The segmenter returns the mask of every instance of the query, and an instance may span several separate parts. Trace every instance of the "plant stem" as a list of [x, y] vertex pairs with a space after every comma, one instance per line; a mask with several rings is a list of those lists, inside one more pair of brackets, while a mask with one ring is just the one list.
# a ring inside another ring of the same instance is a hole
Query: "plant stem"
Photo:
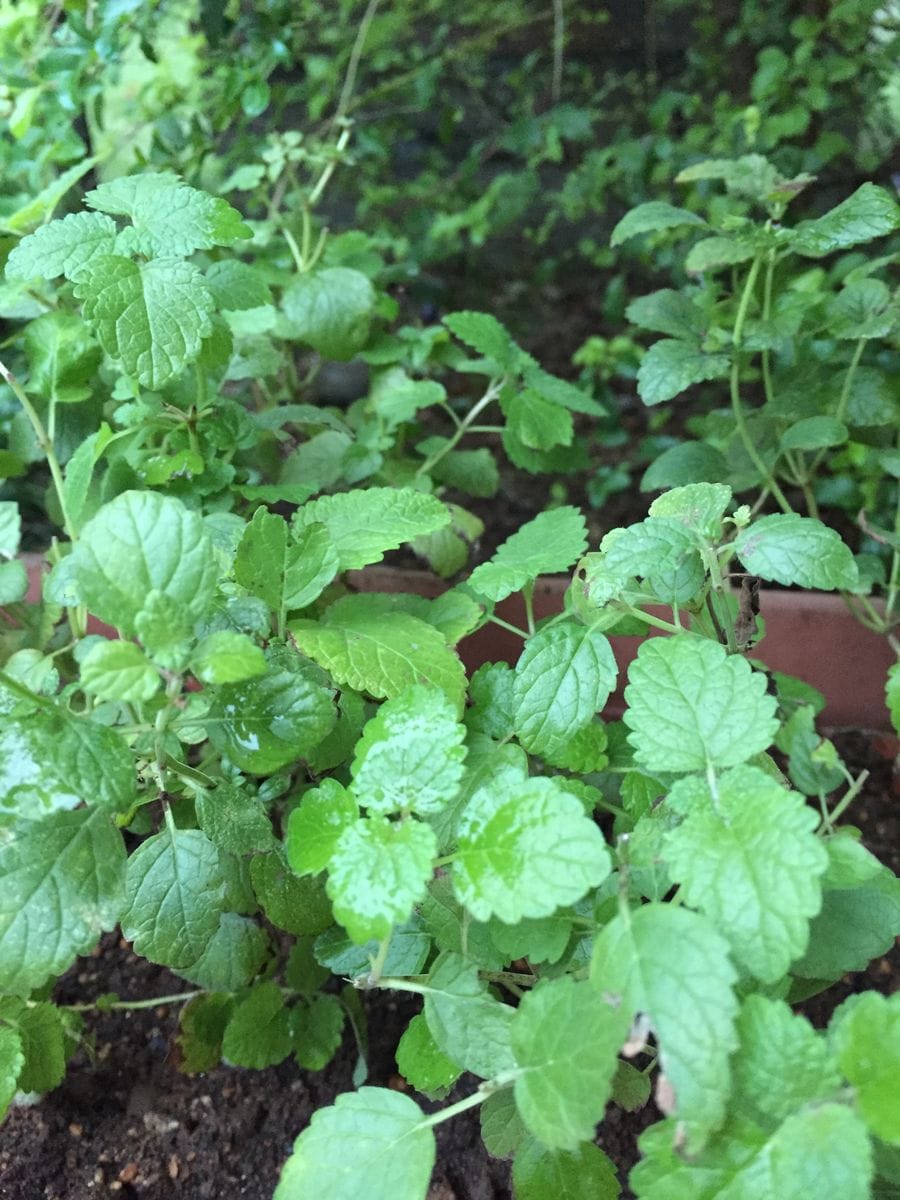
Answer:
[[358, 68], [371, 24], [376, 14], [380, 0], [370, 0], [362, 17], [352, 49], [334, 120], [338, 120], [346, 114], [353, 96]]
[[553, 34], [553, 66], [551, 86], [551, 97], [554, 104], [559, 102], [561, 94], [565, 44], [565, 23], [564, 0], [553, 0], [554, 29]]
[[676, 634], [685, 632], [684, 627], [654, 616], [623, 601], [619, 602], [617, 606], [630, 615], [653, 627], [658, 628], [667, 632]]
[[139, 1000], [112, 1002], [108, 1004], [99, 1005], [95, 1002], [69, 1005], [58, 1006], [68, 1011], [78, 1012], [118, 1010], [137, 1010], [154, 1008], [160, 1006], [186, 1002], [204, 994], [202, 988], [192, 991]]
[[[763, 318], [767, 323], [771, 316], [772, 292], [775, 261], [775, 250], [771, 249], [766, 256], [766, 269], [764, 279]], [[762, 353], [762, 371], [765, 397], [767, 403], [771, 403], [773, 398], [773, 392], [771, 376], [770, 352], [767, 347]]]
[[755, 285], [763, 259], [763, 254], [757, 254], [750, 268], [739, 304], [732, 335], [733, 349], [730, 383], [732, 410], [739, 435], [746, 451], [766, 486], [786, 514], [793, 511], [783, 492], [759, 453], [748, 431], [740, 399], [740, 384], [741, 350], [744, 327]]
[[515, 634], [525, 640], [531, 635], [525, 630], [523, 630], [499, 617], [491, 614], [489, 621]]
[[830, 822], [832, 826], [837, 822], [849, 806], [857, 796], [861, 790], [869, 776], [869, 770], [863, 770], [849, 788], [847, 792], [838, 804], [830, 814]]
[[498, 396], [503, 386], [503, 379], [498, 379], [491, 382], [483, 396], [478, 400], [460, 422], [452, 435], [442, 447], [424, 461], [417, 470], [416, 474], [417, 478], [428, 472], [444, 457], [454, 448], [475, 422], [475, 418]]
[[444, 1109], [439, 1110], [423, 1119], [416, 1128], [420, 1129], [433, 1127], [482, 1103], [487, 1099], [490, 1092], [486, 1091], [482, 1092], [480, 1090]]

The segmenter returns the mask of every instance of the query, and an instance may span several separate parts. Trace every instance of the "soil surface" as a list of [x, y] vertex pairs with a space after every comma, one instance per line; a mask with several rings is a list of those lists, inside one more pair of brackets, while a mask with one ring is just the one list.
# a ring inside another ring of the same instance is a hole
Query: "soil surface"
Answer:
[[[0, 1131], [0, 1200], [87, 1200], [96, 1196], [127, 1200], [270, 1200], [283, 1162], [314, 1110], [351, 1088], [356, 1049], [350, 1036], [326, 1072], [301, 1072], [291, 1061], [261, 1072], [223, 1067], [191, 1077], [178, 1071], [176, 1045], [177, 1009], [164, 1005], [151, 1009], [93, 1014], [85, 1022], [89, 1038], [74, 1057], [63, 1085], [34, 1106], [15, 1108]], [[900, 789], [890, 761], [897, 748], [890, 739], [843, 732], [834, 739], [853, 772], [868, 768], [870, 776], [850, 815], [870, 849], [896, 871], [900, 870]], [[508, 1163], [490, 1159], [481, 1142], [477, 1109], [437, 1127], [438, 1157], [428, 1200], [507, 1200], [511, 1195]], [[111, 990], [134, 1000], [183, 991], [183, 982], [164, 970], [137, 958], [112, 934], [90, 958], [80, 960], [58, 985], [56, 1000], [76, 1004]], [[367, 998], [370, 1042], [368, 1084], [400, 1087], [393, 1050], [417, 1002], [381, 993]], [[802, 1006], [816, 1025], [825, 1024], [833, 1008], [853, 991], [871, 987], [889, 994], [900, 984], [900, 956], [895, 951]], [[624, 1182], [637, 1156], [637, 1136], [659, 1115], [650, 1107], [631, 1116], [611, 1107], [597, 1140], [620, 1170], [624, 1200], [632, 1196]], [[448, 1101], [470, 1093], [476, 1083], [464, 1078]], [[417, 1097], [427, 1110], [434, 1106]]]

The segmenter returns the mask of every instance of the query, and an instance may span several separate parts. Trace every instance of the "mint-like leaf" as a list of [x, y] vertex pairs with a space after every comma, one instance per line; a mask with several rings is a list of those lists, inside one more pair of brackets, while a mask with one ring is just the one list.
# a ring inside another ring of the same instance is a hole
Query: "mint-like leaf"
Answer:
[[366, 275], [348, 267], [329, 267], [307, 273], [294, 280], [285, 291], [282, 302], [284, 314], [293, 335], [316, 350], [326, 359], [345, 361], [351, 359], [366, 343], [376, 300], [375, 289]]
[[461, 1074], [461, 1069], [438, 1047], [429, 1029], [424, 1013], [420, 1013], [413, 1018], [400, 1040], [396, 1053], [397, 1067], [404, 1077], [417, 1091], [434, 1092], [450, 1087]]
[[75, 314], [56, 311], [45, 314], [28, 324], [25, 333], [25, 346], [29, 364], [28, 391], [59, 403], [79, 402], [90, 395], [90, 380], [101, 358], [100, 350], [83, 321]]
[[293, 873], [281, 853], [277, 852], [257, 855], [250, 860], [250, 876], [255, 894], [268, 919], [279, 928], [298, 936], [318, 934], [333, 925], [334, 918], [320, 878], [300, 878]]
[[357, 820], [359, 813], [356, 800], [336, 779], [325, 778], [318, 787], [305, 792], [300, 803], [290, 814], [285, 845], [286, 854], [292, 868], [298, 875], [317, 874], [327, 868], [342, 833]]
[[125, 857], [121, 834], [103, 812], [81, 809], [73, 812], [57, 812], [41, 820], [24, 821], [8, 830], [0, 845], [0, 973], [0, 992], [25, 995], [68, 968], [78, 954], [90, 952], [102, 933], [113, 928], [121, 912]]
[[542, 629], [529, 639], [516, 666], [513, 693], [515, 731], [522, 745], [531, 753], [554, 759], [569, 742], [574, 734], [583, 727], [603, 708], [616, 683], [617, 667], [609, 641], [603, 634], [583, 626], [568, 624]]
[[115, 223], [108, 217], [97, 213], [72, 213], [42, 226], [33, 233], [22, 238], [10, 253], [6, 265], [7, 279], [14, 280], [53, 279], [62, 274], [74, 281], [93, 258], [113, 254], [116, 232]]
[[647, 771], [678, 772], [705, 771], [708, 764], [718, 767], [737, 766], [769, 747], [777, 732], [776, 699], [768, 694], [766, 677], [716, 643], [687, 634], [645, 641], [629, 669], [625, 719], [637, 763]]
[[345, 1016], [344, 1011], [339, 1000], [331, 994], [320, 994], [312, 997], [308, 1003], [300, 1002], [290, 1011], [290, 1023], [293, 1053], [298, 1065], [307, 1070], [323, 1070], [332, 1059], [340, 1046]]
[[614, 247], [640, 234], [659, 231], [688, 225], [695, 226], [705, 226], [706, 222], [696, 214], [662, 201], [651, 201], [639, 205], [626, 214], [617, 224], [613, 230], [610, 239], [610, 245]]
[[900, 209], [888, 192], [867, 181], [845, 200], [819, 218], [802, 222], [793, 229], [791, 248], [802, 255], [818, 257], [889, 234], [897, 228]]
[[523, 444], [534, 449], [547, 450], [559, 445], [568, 446], [572, 441], [574, 428], [571, 413], [566, 409], [543, 398], [536, 392], [527, 389], [516, 394], [503, 405], [508, 426]]
[[704, 333], [705, 319], [702, 309], [687, 295], [673, 289], [662, 289], [631, 301], [626, 310], [627, 319], [639, 327], [680, 339], [694, 340]]
[[701, 537], [715, 540], [722, 536], [722, 518], [732, 500], [732, 490], [727, 484], [712, 482], [692, 482], [682, 486], [673, 488], [654, 500], [649, 509], [650, 517], [676, 520]]
[[897, 1080], [900, 1069], [900, 992], [886, 997], [871, 991], [855, 998], [852, 1009], [839, 1021], [834, 1038], [841, 1071], [854, 1089], [856, 1105], [871, 1132], [889, 1145], [900, 1146], [900, 1095], [897, 1088]]
[[233, 1065], [253, 1069], [263, 1069], [283, 1061], [291, 1053], [292, 1043], [288, 1012], [285, 1008], [280, 988], [274, 982], [268, 981], [255, 986], [235, 1007], [224, 1031], [222, 1050], [224, 1059]]
[[695, 777], [677, 781], [666, 803], [684, 816], [682, 823], [665, 836], [664, 853], [673, 880], [682, 884], [685, 903], [703, 911], [730, 943], [734, 960], [762, 982], [775, 983], [786, 974], [790, 963], [806, 950], [810, 920], [821, 907], [821, 877], [827, 867], [828, 855], [815, 833], [819, 818], [799, 794], [787, 790], [757, 767], [739, 766], [718, 777], [713, 795], [706, 780]]
[[477, 968], [455, 953], [444, 953], [434, 964], [427, 985], [424, 1011], [428, 1027], [437, 1045], [451, 1061], [481, 1077], [489, 1078], [512, 1069], [516, 1066], [511, 1045], [511, 1028], [514, 1015], [513, 1009], [490, 996], [485, 983], [479, 978]]
[[499, 547], [491, 561], [476, 568], [467, 584], [477, 594], [493, 601], [500, 601], [540, 575], [567, 571], [585, 550], [587, 543], [586, 528], [583, 515], [574, 507], [564, 506], [540, 514], [523, 526]]
[[886, 867], [863, 883], [847, 887], [827, 887], [824, 892], [821, 910], [811, 923], [808, 948], [802, 958], [792, 965], [792, 973], [806, 979], [836, 979], [848, 972], [864, 970], [872, 959], [887, 953], [900, 933], [900, 880]]
[[670, 400], [697, 383], [726, 377], [730, 366], [730, 360], [725, 354], [704, 353], [696, 346], [679, 340], [662, 339], [651, 346], [642, 359], [638, 372], [638, 393], [645, 404], [651, 406]]
[[147, 659], [140, 648], [135, 643], [119, 641], [103, 641], [94, 645], [82, 661], [80, 681], [84, 691], [101, 699], [140, 703], [151, 699], [161, 686], [161, 679], [158, 672]]
[[463, 744], [466, 729], [457, 721], [455, 708], [440, 690], [415, 685], [382, 705], [377, 714], [365, 727], [351, 766], [352, 790], [361, 805], [372, 813], [387, 815], [403, 811], [424, 815], [441, 811], [457, 794], [463, 773], [466, 750]]
[[320, 497], [304, 505], [293, 515], [293, 527], [296, 536], [308, 525], [319, 522], [326, 527], [339, 557], [341, 570], [357, 569], [382, 560], [385, 552], [448, 525], [450, 518], [447, 509], [436, 497], [407, 488], [366, 488]]
[[621, 1193], [616, 1171], [612, 1161], [594, 1144], [584, 1144], [571, 1151], [548, 1148], [531, 1140], [516, 1155], [513, 1165], [513, 1182], [517, 1200], [603, 1200], [618, 1200]]
[[311, 524], [299, 530], [295, 541], [285, 520], [261, 507], [256, 510], [239, 543], [234, 563], [235, 580], [252, 594], [261, 597], [275, 613], [305, 606], [312, 603], [337, 574], [340, 561], [326, 528], [319, 524]]
[[735, 550], [746, 568], [763, 579], [820, 590], [846, 589], [853, 590], [858, 582], [858, 570], [852, 554], [837, 532], [816, 519], [790, 514], [772, 514], [756, 521], [740, 533], [735, 543]]
[[523, 1070], [513, 1084], [517, 1106], [527, 1129], [547, 1147], [574, 1151], [580, 1142], [591, 1140], [605, 1109], [620, 1048], [627, 1036], [631, 1016], [599, 999], [590, 984], [564, 977], [541, 984], [524, 996], [512, 1022], [512, 1046], [518, 1066]]
[[629, 1018], [643, 1013], [657, 1037], [661, 1069], [674, 1091], [676, 1114], [687, 1130], [693, 1153], [723, 1121], [730, 1085], [729, 1059], [738, 1042], [734, 1027], [738, 1005], [732, 989], [737, 975], [729, 960], [727, 944], [706, 918], [687, 909], [653, 902], [632, 913], [627, 921], [618, 915], [601, 932], [596, 941], [591, 968], [591, 980], [604, 996], [618, 997]]
[[460, 311], [444, 315], [443, 322], [453, 334], [483, 357], [493, 361], [501, 371], [514, 371], [525, 357], [504, 326], [492, 314], [470, 311]]
[[195, 800], [197, 818], [201, 828], [216, 846], [232, 854], [243, 855], [257, 851], [265, 851], [272, 848], [274, 840], [271, 822], [258, 798], [254, 795], [241, 791], [232, 784], [222, 781], [214, 789], [198, 790]]
[[334, 1105], [316, 1111], [307, 1129], [298, 1137], [275, 1192], [274, 1200], [308, 1200], [311, 1195], [326, 1195], [332, 1200], [358, 1200], [363, 1195], [369, 1200], [424, 1200], [436, 1154], [434, 1136], [415, 1101], [400, 1093], [382, 1088], [367, 1087], [339, 1096]]
[[561, 906], [575, 902], [607, 876], [612, 864], [600, 830], [585, 815], [582, 803], [550, 778], [528, 778], [522, 770], [507, 766], [476, 791], [460, 816], [458, 828], [458, 850], [453, 869], [454, 888], [459, 899], [476, 919], [484, 921], [494, 915], [511, 925], [526, 917], [548, 916]]

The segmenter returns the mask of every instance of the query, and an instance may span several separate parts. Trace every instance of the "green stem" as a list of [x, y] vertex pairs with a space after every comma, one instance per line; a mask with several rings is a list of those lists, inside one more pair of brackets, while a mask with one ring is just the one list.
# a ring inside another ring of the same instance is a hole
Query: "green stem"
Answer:
[[483, 396], [477, 401], [466, 415], [459, 423], [458, 427], [444, 445], [421, 464], [416, 473], [417, 478], [427, 473], [444, 457], [454, 448], [475, 422], [475, 418], [499, 395], [504, 381], [500, 379], [492, 381]]
[[457, 1115], [481, 1104], [487, 1099], [490, 1092], [485, 1089], [484, 1093], [480, 1090], [444, 1109], [438, 1111], [423, 1119], [416, 1128], [420, 1129], [433, 1127]]
[[[768, 252], [766, 259], [766, 269], [764, 279], [763, 316], [764, 321], [768, 322], [771, 316], [773, 280], [775, 263], [775, 250], [773, 249]], [[771, 375], [770, 352], [767, 347], [762, 353], [762, 369], [765, 397], [767, 403], [771, 403], [773, 398], [773, 391]]]
[[198, 770], [176, 760], [170, 754], [165, 754], [162, 765], [180, 777], [190, 782], [198, 785], [205, 790], [216, 787], [217, 782], [214, 778]]
[[491, 623], [496, 624], [520, 637], [526, 641], [530, 635], [526, 630], [523, 630], [499, 617], [492, 615], [488, 618]]
[[637, 618], [646, 624], [670, 633], [680, 634], [685, 632], [684, 627], [657, 617], [622, 601], [616, 605], [629, 615]]
[[739, 304], [732, 335], [733, 349], [730, 383], [731, 404], [736, 426], [744, 448], [760, 475], [764, 483], [786, 514], [793, 511], [783, 492], [759, 453], [749, 433], [741, 403], [740, 392], [741, 350], [744, 327], [757, 278], [763, 259], [763, 254], [756, 254], [748, 274]]
[[535, 625], [533, 605], [534, 580], [532, 580], [523, 588], [522, 592], [526, 613], [526, 620], [529, 637], [533, 636], [535, 631]]
[[137, 1010], [146, 1009], [186, 1002], [204, 994], [202, 989], [140, 1000], [124, 1001], [118, 1001], [100, 1005], [97, 1002], [58, 1006], [68, 1011], [79, 1012], [119, 1010]]
[[840, 818], [859, 793], [864, 785], [869, 776], [869, 771], [864, 769], [848, 789], [847, 792], [835, 808], [830, 812], [830, 820], [832, 827]]
[[375, 16], [380, 0], [370, 0], [361, 20], [348, 62], [348, 66], [334, 119], [336, 121], [345, 115], [352, 99], [359, 64], [371, 24]]

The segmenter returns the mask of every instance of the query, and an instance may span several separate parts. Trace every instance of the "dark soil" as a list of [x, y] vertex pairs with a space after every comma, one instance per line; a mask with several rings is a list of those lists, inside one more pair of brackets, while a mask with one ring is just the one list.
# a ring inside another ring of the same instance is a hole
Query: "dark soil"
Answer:
[[[190, 1077], [177, 1070], [175, 1008], [162, 1006], [151, 1009], [89, 1015], [86, 1026], [91, 1041], [76, 1053], [62, 1086], [33, 1107], [14, 1109], [0, 1133], [0, 1200], [81, 1200], [104, 1196], [141, 1200], [270, 1200], [282, 1163], [314, 1110], [351, 1088], [356, 1051], [349, 1035], [333, 1064], [319, 1075], [300, 1071], [291, 1062], [260, 1072], [224, 1067]], [[900, 798], [889, 755], [895, 748], [859, 734], [836, 734], [837, 746], [854, 772], [867, 768], [871, 775], [851, 814], [869, 848], [896, 871], [900, 869]], [[491, 1160], [481, 1144], [477, 1109], [437, 1127], [438, 1155], [429, 1200], [509, 1200], [509, 1163]], [[137, 958], [113, 934], [90, 959], [81, 960], [60, 983], [56, 997], [60, 1003], [77, 1003], [111, 990], [131, 999], [180, 992], [184, 984], [166, 971]], [[369, 997], [369, 1084], [398, 1087], [393, 1049], [416, 1004], [383, 993]], [[825, 1024], [834, 1007], [854, 991], [870, 987], [889, 994], [900, 984], [900, 956], [896, 952], [872, 963], [866, 972], [847, 978], [802, 1007], [817, 1025]], [[623, 1182], [637, 1157], [637, 1136], [659, 1115], [650, 1107], [632, 1116], [611, 1108], [597, 1139], [619, 1168]], [[471, 1078], [458, 1085], [460, 1097], [475, 1087]]]

